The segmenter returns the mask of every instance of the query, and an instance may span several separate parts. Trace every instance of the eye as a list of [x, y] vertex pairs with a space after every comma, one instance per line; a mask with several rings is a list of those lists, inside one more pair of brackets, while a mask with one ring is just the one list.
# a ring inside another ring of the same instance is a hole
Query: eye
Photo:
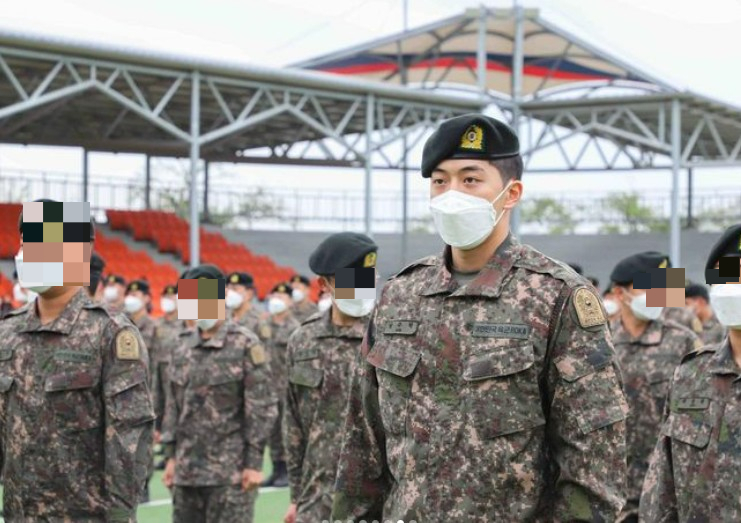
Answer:
[[469, 177], [464, 178], [464, 183], [467, 184], [471, 184], [479, 182], [480, 180], [477, 178], [469, 176]]
[[435, 185], [440, 185], [444, 184], [445, 180], [442, 178], [436, 178], [432, 180], [432, 184]]

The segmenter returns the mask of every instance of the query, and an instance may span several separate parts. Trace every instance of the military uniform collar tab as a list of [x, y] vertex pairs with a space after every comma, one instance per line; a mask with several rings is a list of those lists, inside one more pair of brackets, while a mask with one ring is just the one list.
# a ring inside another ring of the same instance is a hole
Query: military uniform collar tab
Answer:
[[660, 344], [663, 337], [663, 330], [664, 324], [659, 321], [649, 321], [645, 330], [635, 339], [624, 326], [621, 319], [619, 318], [614, 322], [613, 337], [614, 344], [635, 344], [647, 346]]
[[69, 334], [72, 330], [83, 307], [91, 304], [91, 301], [83, 288], [80, 288], [68, 303], [60, 315], [52, 322], [46, 325], [42, 325], [39, 318], [35, 303], [29, 309], [27, 316], [27, 322], [18, 329], [18, 332], [30, 332], [34, 331], [49, 332], [53, 332], [63, 334]]
[[495, 298], [500, 295], [504, 284], [507, 280], [507, 275], [511, 272], [513, 267], [521, 255], [521, 245], [510, 233], [500, 245], [487, 263], [481, 270], [474, 280], [457, 290], [453, 295], [460, 295], [481, 296]]

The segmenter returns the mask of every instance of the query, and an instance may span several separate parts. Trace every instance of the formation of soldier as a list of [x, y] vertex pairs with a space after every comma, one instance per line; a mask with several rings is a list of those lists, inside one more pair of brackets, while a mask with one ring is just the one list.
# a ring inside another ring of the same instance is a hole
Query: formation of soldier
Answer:
[[[735, 465], [741, 457], [741, 417], [736, 416], [741, 370], [741, 289], [738, 265], [741, 258], [741, 225], [730, 227], [715, 244], [705, 267], [711, 287], [687, 285], [685, 307], [651, 307], [640, 275], [672, 266], [669, 257], [656, 251], [640, 252], [616, 263], [601, 299], [593, 279], [519, 241], [510, 232], [510, 214], [524, 193], [518, 136], [505, 123], [483, 115], [468, 115], [444, 121], [424, 145], [422, 176], [430, 179], [430, 210], [446, 249], [403, 268], [386, 282], [377, 301], [364, 291], [375, 288], [378, 245], [361, 233], [329, 235], [309, 256], [309, 266], [318, 279], [320, 300], [311, 302], [311, 281], [301, 274], [274, 286], [259, 309], [253, 277], [247, 272], [224, 273], [209, 264], [188, 269], [180, 279], [224, 281], [225, 319], [178, 320], [178, 284], [165, 286], [160, 299], [161, 319], [151, 318], [151, 287], [145, 279], [127, 282], [115, 273], [102, 278], [105, 263], [95, 252], [94, 224], [90, 224], [90, 284], [22, 288], [25, 304], [0, 320], [0, 452], [6, 521], [135, 521], [137, 504], [147, 501], [155, 446], [163, 450], [163, 483], [172, 491], [175, 522], [250, 522], [260, 486], [288, 487], [291, 495], [284, 523], [327, 521], [739, 521], [741, 513]], [[272, 474], [264, 479], [262, 471], [266, 446], [271, 450]], [[21, 244], [17, 264], [22, 264], [23, 228], [20, 216]], [[735, 278], [722, 275], [735, 263]]]

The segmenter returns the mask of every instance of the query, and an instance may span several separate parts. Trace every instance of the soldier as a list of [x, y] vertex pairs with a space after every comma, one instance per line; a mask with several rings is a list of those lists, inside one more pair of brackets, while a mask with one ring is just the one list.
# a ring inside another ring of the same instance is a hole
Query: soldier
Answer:
[[314, 315], [318, 310], [317, 305], [310, 301], [309, 297], [310, 293], [310, 281], [306, 276], [295, 274], [290, 280], [290, 284], [292, 288], [292, 298], [293, 302], [292, 313], [295, 318], [301, 323], [310, 316]]
[[[171, 359], [166, 409], [163, 423], [162, 440], [168, 460], [163, 477], [166, 486], [173, 489], [173, 519], [176, 523], [189, 522], [200, 523], [251, 522], [258, 488], [263, 478], [261, 471], [265, 443], [277, 415], [277, 402], [271, 382], [270, 367], [264, 347], [252, 332], [230, 321], [197, 319], [197, 331], [183, 331]], [[223, 274], [213, 265], [201, 265], [186, 273], [186, 279], [224, 279]]]
[[[665, 321], [672, 321], [681, 325], [693, 331], [696, 335], [700, 336], [702, 332], [702, 323], [697, 317], [693, 311], [682, 307], [664, 307], [662, 311], [661, 319]], [[672, 268], [672, 264], [670, 259], [667, 255], [664, 260], [666, 260], [662, 268]]]
[[233, 321], [247, 328], [255, 333], [266, 346], [270, 343], [271, 331], [269, 323], [263, 318], [261, 313], [253, 304], [253, 300], [255, 296], [254, 281], [250, 274], [242, 272], [233, 272], [227, 276], [226, 306], [231, 312]]
[[105, 267], [105, 260], [96, 253], [91, 253], [90, 262], [90, 284], [87, 288], [87, 291], [92, 301], [102, 304], [102, 295], [104, 287], [102, 284], [102, 272]]
[[708, 345], [721, 343], [725, 337], [726, 333], [726, 329], [718, 320], [709, 302], [710, 300], [708, 290], [704, 285], [698, 284], [691, 284], [686, 287], [685, 292], [685, 302], [694, 312], [697, 317], [702, 323], [702, 332], [700, 336], [704, 344]]
[[[312, 523], [331, 519], [332, 495], [338, 459], [337, 450], [340, 446], [346, 413], [350, 366], [357, 356], [369, 316], [360, 317], [342, 312], [338, 305], [343, 303], [342, 299], [334, 301], [330, 308], [307, 319], [291, 337], [288, 346], [288, 371], [289, 381], [283, 428], [290, 483], [291, 501], [284, 523]], [[324, 240], [310, 256], [310, 268], [319, 276], [321, 289], [332, 295], [335, 282], [334, 276], [338, 269], [375, 266], [377, 245], [365, 235], [354, 233], [338, 233]]]
[[702, 343], [692, 331], [674, 322], [661, 320], [662, 307], [647, 307], [646, 302], [646, 290], [634, 289], [633, 282], [637, 274], [665, 265], [667, 257], [660, 252], [648, 251], [631, 256], [620, 261], [611, 273], [612, 289], [620, 308], [620, 314], [611, 326], [613, 341], [623, 377], [625, 389], [631, 411], [627, 421], [628, 477], [628, 500], [618, 521], [633, 522], [638, 521], [638, 506], [642, 485], [648, 466], [648, 460], [657, 438], [671, 374], [684, 355], [698, 347]]
[[422, 175], [432, 179], [430, 207], [436, 227], [447, 246], [441, 256], [429, 256], [408, 266], [388, 281], [371, 318], [350, 386], [348, 410], [338, 468], [332, 519], [351, 518], [434, 521], [443, 515], [451, 521], [582, 520], [614, 520], [624, 502], [626, 404], [601, 301], [588, 281], [566, 266], [517, 241], [509, 232], [509, 212], [522, 197], [522, 164], [517, 137], [505, 123], [482, 115], [467, 115], [444, 121], [424, 145]]
[[[741, 322], [741, 283], [737, 275], [727, 283], [713, 284], [710, 291], [710, 300], [720, 323], [728, 329], [728, 335], [721, 343], [705, 346], [685, 356], [673, 375], [661, 433], [654, 450], [644, 484], [640, 507], [641, 520], [649, 522], [741, 521], [741, 502], [738, 466], [741, 462]], [[737, 272], [741, 247], [741, 223], [727, 229], [712, 249], [706, 263], [706, 273], [718, 269], [720, 260], [732, 258]]]
[[605, 308], [607, 315], [608, 323], [612, 324], [620, 315], [620, 306], [614, 295], [613, 290], [611, 285], [603, 293], [603, 304]]
[[267, 486], [284, 487], [288, 486], [288, 479], [285, 454], [282, 438], [282, 420], [288, 383], [286, 365], [288, 340], [292, 333], [301, 325], [291, 313], [292, 297], [292, 288], [284, 283], [280, 283], [272, 289], [268, 299], [268, 309], [270, 316], [271, 337], [268, 350], [273, 374], [273, 381], [279, 401], [278, 416], [270, 436], [269, 445], [273, 467], [271, 476], [264, 481], [261, 486]]
[[[4, 485], [4, 516], [6, 521], [87, 521], [132, 522], [136, 520], [136, 507], [151, 457], [151, 447], [154, 416], [147, 377], [148, 361], [146, 348], [136, 328], [124, 316], [111, 314], [106, 308], [92, 302], [81, 286], [66, 285], [52, 287], [36, 286], [32, 289], [40, 295], [35, 301], [13, 312], [0, 323], [0, 460]], [[91, 248], [95, 237], [91, 222], [90, 235]], [[21, 251], [23, 247], [23, 231], [21, 227]]]
[[121, 276], [111, 274], [106, 279], [106, 284], [103, 292], [103, 296], [106, 307], [114, 313], [124, 313], [124, 304], [126, 285], [125, 279]]

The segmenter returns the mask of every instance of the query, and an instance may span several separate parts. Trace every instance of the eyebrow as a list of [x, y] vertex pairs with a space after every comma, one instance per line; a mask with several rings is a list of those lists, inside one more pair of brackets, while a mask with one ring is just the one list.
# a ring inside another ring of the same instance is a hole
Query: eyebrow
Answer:
[[[477, 172], [483, 173], [486, 171], [478, 165], [467, 165], [457, 170], [458, 173]], [[433, 170], [433, 174], [437, 173], [442, 174], [449, 174], [449, 172], [444, 169], [438, 167]]]

